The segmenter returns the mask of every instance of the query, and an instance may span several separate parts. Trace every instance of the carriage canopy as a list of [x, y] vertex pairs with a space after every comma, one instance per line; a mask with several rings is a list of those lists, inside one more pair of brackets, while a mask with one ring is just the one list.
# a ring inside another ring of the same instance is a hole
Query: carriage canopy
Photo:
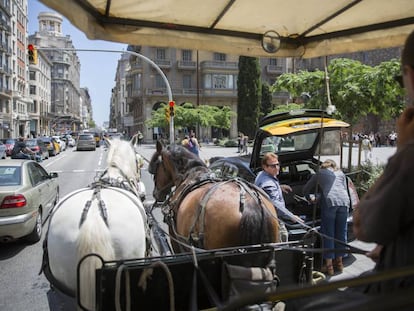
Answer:
[[90, 39], [96, 39], [120, 42], [136, 45], [142, 45], [204, 50], [257, 57], [313, 57], [389, 47], [402, 46], [406, 37], [414, 29], [414, 0], [336, 0], [332, 1], [320, 0], [261, 0], [257, 1], [243, 0], [210, 0], [206, 1], [180, 0], [76, 0], [69, 1], [53, 0], [40, 0], [46, 5], [64, 15]]

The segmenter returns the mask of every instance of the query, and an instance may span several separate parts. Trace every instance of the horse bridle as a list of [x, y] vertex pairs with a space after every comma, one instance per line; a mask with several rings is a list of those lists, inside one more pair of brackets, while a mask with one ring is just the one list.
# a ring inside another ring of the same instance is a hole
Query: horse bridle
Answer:
[[153, 180], [154, 178], [154, 184], [156, 185], [157, 189], [160, 194], [164, 194], [164, 192], [166, 197], [169, 194], [172, 187], [176, 185], [175, 184], [174, 180], [172, 180], [163, 187], [160, 189], [158, 189], [158, 187], [155, 182], [157, 178], [157, 173], [160, 165], [163, 165], [164, 169], [165, 169], [162, 158], [162, 154], [159, 154], [158, 157], [153, 166], [150, 167], [149, 172], [153, 174], [154, 175]]

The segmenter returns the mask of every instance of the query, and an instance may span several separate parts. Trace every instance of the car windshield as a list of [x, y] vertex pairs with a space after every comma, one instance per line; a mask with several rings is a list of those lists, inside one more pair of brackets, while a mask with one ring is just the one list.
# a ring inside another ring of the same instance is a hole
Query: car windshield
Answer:
[[310, 149], [313, 145], [317, 136], [317, 132], [311, 132], [309, 133], [300, 133], [296, 135], [294, 134], [287, 136], [283, 137], [277, 136], [270, 136], [264, 139], [262, 143], [261, 150], [261, 154], [268, 152], [277, 152], [275, 153], [286, 152], [301, 151]]
[[[267, 152], [274, 152], [280, 155], [290, 153], [310, 150], [314, 145], [318, 136], [318, 132], [306, 132], [304, 133], [295, 133], [285, 136], [270, 136], [265, 138], [262, 142], [260, 152], [261, 156]], [[330, 129], [323, 132], [323, 138], [319, 142], [322, 146], [317, 145], [314, 152], [314, 155], [328, 155], [339, 154], [340, 132], [339, 130], [334, 130]]]
[[21, 173], [21, 168], [16, 166], [0, 166], [0, 186], [5, 186], [20, 185], [21, 183], [21, 176], [20, 171]]

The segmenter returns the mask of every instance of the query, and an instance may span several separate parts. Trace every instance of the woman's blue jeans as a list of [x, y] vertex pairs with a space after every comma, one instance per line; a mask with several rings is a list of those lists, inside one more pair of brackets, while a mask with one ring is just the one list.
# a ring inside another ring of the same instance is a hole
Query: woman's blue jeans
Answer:
[[[337, 240], [346, 243], [347, 241], [347, 227], [348, 207], [344, 206], [337, 206], [327, 207], [323, 206], [321, 209], [321, 233], [328, 237], [323, 237], [323, 248], [328, 249], [345, 249], [345, 245], [334, 240]], [[343, 252], [327, 252], [329, 253], [324, 253], [323, 258], [326, 259], [332, 259], [345, 256]], [[330, 237], [334, 239], [328, 238]]]

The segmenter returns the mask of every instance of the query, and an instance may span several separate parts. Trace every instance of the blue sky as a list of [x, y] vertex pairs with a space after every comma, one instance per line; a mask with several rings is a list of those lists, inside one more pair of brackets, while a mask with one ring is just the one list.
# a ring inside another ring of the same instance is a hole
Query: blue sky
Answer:
[[[113, 53], [91, 52], [77, 52], [78, 56], [80, 60], [81, 66], [80, 87], [88, 87], [91, 98], [93, 109], [93, 118], [98, 126], [102, 126], [104, 121], [109, 121], [109, 113], [111, 90], [115, 85], [115, 75], [117, 64], [122, 54]], [[121, 50], [126, 50], [127, 44], [116, 43], [107, 41], [90, 40], [80, 31], [71, 24], [67, 19], [63, 17], [64, 20], [62, 26], [63, 34], [71, 37], [74, 47], [78, 49], [98, 49]], [[56, 12], [44, 5], [37, 0], [28, 0], [28, 10], [29, 20], [28, 31], [29, 35], [34, 34], [38, 29], [38, 21], [37, 17], [40, 12]]]

